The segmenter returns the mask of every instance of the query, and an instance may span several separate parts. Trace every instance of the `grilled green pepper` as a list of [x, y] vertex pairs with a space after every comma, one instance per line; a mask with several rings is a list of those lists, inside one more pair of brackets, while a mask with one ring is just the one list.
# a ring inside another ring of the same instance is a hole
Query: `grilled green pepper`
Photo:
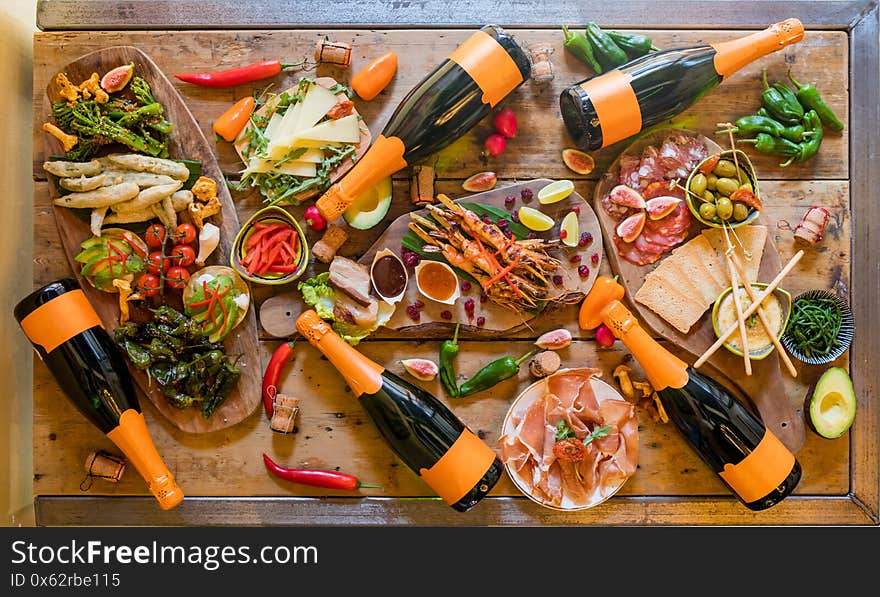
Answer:
[[602, 67], [596, 60], [590, 43], [582, 33], [568, 31], [567, 26], [563, 25], [562, 28], [564, 36], [564, 48], [581, 61], [592, 68], [597, 75], [603, 72]]
[[[784, 124], [796, 124], [800, 122], [805, 112], [790, 87], [782, 84], [785, 89], [781, 89], [776, 85], [770, 86], [767, 81], [767, 72], [764, 68], [762, 77], [764, 88], [762, 95], [763, 106], [771, 117]], [[786, 88], [790, 93], [790, 97], [785, 93]]]
[[797, 89], [796, 97], [805, 108], [815, 110], [823, 124], [836, 131], [843, 131], [844, 125], [829, 106], [825, 103], [814, 84], [811, 83], [803, 85], [793, 78], [789, 69], [788, 77]]
[[[805, 129], [802, 124], [787, 126], [767, 116], [755, 115], [742, 117], [735, 121], [732, 131], [740, 135], [749, 136], [762, 132], [787, 139], [794, 142], [799, 142], [803, 140], [805, 136], [810, 136], [810, 133], [805, 133]], [[716, 133], [726, 133], [728, 129], [725, 129]]]
[[488, 389], [504, 380], [514, 376], [518, 374], [521, 363], [535, 354], [536, 350], [533, 350], [516, 360], [511, 356], [505, 356], [489, 363], [461, 385], [458, 389], [458, 397], [465, 397]]
[[659, 50], [652, 44], [652, 39], [646, 36], [637, 34], [626, 34], [614, 31], [608, 31], [607, 34], [612, 40], [632, 58], [637, 58], [645, 55], [652, 51]]
[[442, 385], [448, 396], [453, 397], [458, 397], [458, 389], [454, 367], [454, 360], [459, 352], [460, 348], [457, 343], [457, 339], [460, 323], [457, 323], [453, 339], [448, 339], [443, 342], [441, 346], [439, 359], [440, 363], [440, 369], [439, 374]]
[[629, 60], [624, 50], [619, 47], [613, 39], [594, 22], [590, 21], [587, 25], [586, 32], [586, 36], [589, 41], [596, 59], [605, 70], [610, 70], [618, 67], [624, 64]]

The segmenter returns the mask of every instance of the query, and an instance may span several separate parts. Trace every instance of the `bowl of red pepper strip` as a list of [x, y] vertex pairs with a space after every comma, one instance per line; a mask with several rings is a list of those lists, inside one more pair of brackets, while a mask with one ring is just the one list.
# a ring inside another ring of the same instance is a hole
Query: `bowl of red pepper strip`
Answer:
[[296, 220], [283, 208], [276, 206], [269, 206], [255, 213], [245, 224], [236, 236], [230, 256], [231, 266], [245, 279], [258, 284], [277, 285], [289, 283], [300, 277], [307, 267], [309, 259], [309, 250], [306, 238]]

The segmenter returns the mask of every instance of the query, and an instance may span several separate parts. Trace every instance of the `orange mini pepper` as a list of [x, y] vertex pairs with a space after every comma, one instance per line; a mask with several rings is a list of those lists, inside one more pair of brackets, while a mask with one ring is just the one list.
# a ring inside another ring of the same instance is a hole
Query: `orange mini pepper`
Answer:
[[390, 82], [396, 73], [397, 65], [397, 55], [393, 52], [388, 52], [376, 58], [352, 77], [351, 86], [361, 99], [368, 101], [374, 99]]
[[213, 125], [214, 132], [228, 142], [234, 141], [244, 128], [253, 113], [255, 106], [255, 98], [252, 96], [248, 96], [239, 100], [234, 104], [216, 120]]

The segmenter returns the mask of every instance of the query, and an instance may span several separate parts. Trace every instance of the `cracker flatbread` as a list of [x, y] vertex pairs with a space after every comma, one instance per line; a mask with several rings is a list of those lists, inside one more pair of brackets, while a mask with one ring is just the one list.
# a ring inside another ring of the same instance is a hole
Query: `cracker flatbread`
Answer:
[[683, 333], [687, 333], [690, 329], [701, 317], [705, 310], [704, 306], [680, 290], [680, 280], [676, 280], [674, 275], [670, 275], [672, 268], [662, 269], [658, 268], [646, 276], [645, 282], [635, 295], [635, 300], [645, 305], [677, 329]]
[[[742, 248], [732, 234], [728, 231], [736, 253], [740, 258], [748, 280], [752, 282], [758, 281], [758, 274], [767, 236], [767, 226], [743, 226], [735, 229], [735, 233], [742, 243]], [[726, 272], [726, 261], [727, 241], [723, 230], [717, 228], [703, 229], [702, 234], [710, 243], [715, 250], [718, 261], [723, 265], [722, 272]], [[746, 258], [743, 251], [744, 246], [752, 255], [751, 259]]]
[[674, 249], [671, 256], [667, 260], [674, 260], [685, 275], [693, 281], [696, 287], [697, 296], [707, 307], [713, 303], [721, 292], [730, 284], [724, 265], [719, 262], [714, 249], [705, 237], [698, 235], [686, 243]]

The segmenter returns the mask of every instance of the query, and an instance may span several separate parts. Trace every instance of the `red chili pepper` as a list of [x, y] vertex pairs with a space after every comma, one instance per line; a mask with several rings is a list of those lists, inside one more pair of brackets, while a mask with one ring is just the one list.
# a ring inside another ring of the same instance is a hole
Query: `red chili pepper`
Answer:
[[274, 398], [277, 393], [277, 386], [279, 381], [282, 368], [290, 359], [293, 353], [294, 341], [281, 343], [274, 351], [266, 368], [263, 379], [262, 390], [262, 396], [265, 409], [268, 418], [271, 419], [274, 413]]
[[264, 452], [263, 454], [264, 463], [270, 472], [282, 479], [293, 482], [308, 485], [333, 489], [348, 490], [355, 490], [361, 488], [376, 488], [380, 486], [361, 483], [355, 476], [340, 472], [316, 469], [294, 469], [280, 466], [271, 460]]
[[197, 85], [209, 87], [228, 87], [268, 78], [279, 74], [283, 69], [303, 65], [305, 61], [297, 63], [283, 63], [278, 60], [267, 60], [240, 67], [205, 73], [185, 73], [173, 75], [179, 80]]

